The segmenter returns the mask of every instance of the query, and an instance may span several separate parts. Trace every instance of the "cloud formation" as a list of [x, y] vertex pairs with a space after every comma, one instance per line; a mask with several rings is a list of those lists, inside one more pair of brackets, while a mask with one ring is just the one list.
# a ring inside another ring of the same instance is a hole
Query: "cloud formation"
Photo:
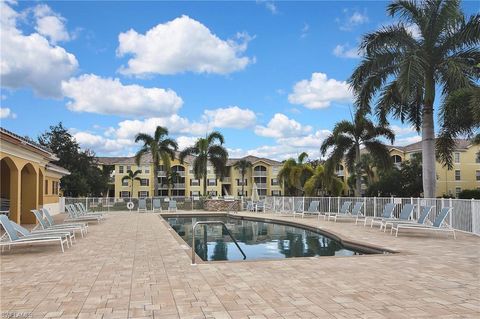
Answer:
[[9, 118], [14, 119], [18, 116], [16, 114], [12, 112], [10, 108], [2, 107], [0, 109], [0, 119], [5, 119]]
[[345, 44], [340, 44], [336, 46], [333, 50], [333, 54], [338, 57], [345, 58], [353, 59], [357, 59], [361, 57], [358, 48], [354, 47], [353, 48], [347, 43]]
[[236, 39], [222, 40], [214, 34], [203, 24], [185, 15], [184, 15], [169, 22], [158, 24], [143, 35], [132, 29], [119, 35], [119, 45], [117, 49], [118, 56], [132, 56], [128, 61], [127, 66], [123, 66], [120, 70], [121, 73], [141, 76], [151, 74], [174, 74], [186, 72], [227, 74], [244, 69], [248, 64], [254, 61], [244, 55], [251, 37], [245, 33], [237, 33]]
[[230, 107], [208, 110], [208, 109], [204, 111], [204, 118], [207, 123], [212, 126], [218, 128], [235, 128], [240, 129], [250, 127], [255, 125], [256, 119], [256, 115], [252, 110], [248, 109], [242, 109], [237, 106], [230, 106]]
[[34, 7], [33, 11], [36, 22], [35, 29], [38, 33], [50, 39], [50, 42], [54, 44], [61, 41], [69, 41], [71, 37], [65, 26], [66, 19], [59, 14], [53, 11], [48, 5], [44, 4], [40, 4]]
[[[1, 83], [2, 87], [15, 89], [28, 87], [33, 89], [36, 94], [40, 96], [57, 98], [61, 97], [61, 82], [71, 77], [78, 67], [78, 62], [75, 56], [61, 47], [56, 45], [48, 40], [45, 36], [39, 33], [34, 33], [26, 35], [16, 27], [17, 21], [21, 15], [5, 2], [0, 3], [0, 26], [2, 30], [0, 33], [0, 40], [2, 44], [0, 48], [1, 61], [0, 74]], [[50, 33], [49, 38], [54, 35]]]
[[340, 30], [345, 31], [351, 31], [357, 27], [361, 25], [369, 22], [369, 18], [365, 10], [361, 12], [357, 10], [352, 10], [347, 8], [343, 10], [343, 17], [341, 18], [336, 18], [336, 21], [339, 26]]
[[64, 95], [71, 100], [66, 104], [70, 110], [78, 112], [87, 112], [103, 114], [108, 114], [142, 116], [166, 116], [174, 114], [180, 109], [183, 104], [183, 100], [172, 90], [159, 88], [147, 88], [137, 85], [123, 85], [118, 78], [103, 78], [93, 74], [85, 74], [76, 78], [72, 78], [67, 81], [62, 81], [62, 90]]
[[310, 109], [320, 109], [329, 107], [332, 102], [345, 103], [350, 103], [353, 99], [353, 94], [348, 84], [344, 81], [340, 81], [333, 79], [329, 79], [325, 73], [313, 73], [310, 80], [306, 79], [298, 82], [294, 85], [292, 93], [288, 96], [289, 103], [302, 105]]

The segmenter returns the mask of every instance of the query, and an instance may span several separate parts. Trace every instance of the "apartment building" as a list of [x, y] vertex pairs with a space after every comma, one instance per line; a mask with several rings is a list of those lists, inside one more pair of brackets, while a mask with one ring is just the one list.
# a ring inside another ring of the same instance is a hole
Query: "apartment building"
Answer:
[[[164, 196], [182, 197], [199, 196], [203, 193], [203, 179], [195, 179], [193, 168], [194, 156], [189, 156], [185, 159], [183, 164], [179, 161], [177, 152], [175, 160], [171, 161], [171, 171], [173, 176], [169, 178], [166, 167], [161, 163], [157, 178], [159, 188], [158, 193], [154, 195], [154, 181], [155, 175], [151, 155], [144, 156], [138, 166], [134, 157], [97, 157], [99, 167], [108, 166], [112, 169], [111, 178], [111, 186], [108, 197], [141, 197]], [[209, 165], [207, 169], [207, 193], [212, 196], [242, 196], [242, 183], [245, 196], [251, 196], [253, 185], [256, 184], [259, 195], [268, 195], [279, 196], [283, 195], [283, 188], [277, 178], [278, 173], [282, 166], [281, 162], [253, 156], [248, 156], [241, 158], [228, 160], [225, 174], [222, 178], [215, 174], [213, 166]], [[234, 168], [235, 163], [243, 158], [252, 164], [243, 180], [239, 171]], [[133, 182], [133, 193], [132, 189], [132, 182], [128, 180], [121, 181], [129, 170], [135, 171], [140, 170], [138, 176], [141, 180]]]
[[[440, 163], [436, 162], [436, 176], [437, 174], [436, 196], [440, 197], [444, 195], [457, 196], [463, 189], [480, 189], [480, 146], [472, 144], [470, 140], [458, 139], [456, 142], [456, 147], [453, 156], [453, 169], [449, 170]], [[408, 160], [415, 154], [422, 152], [421, 141], [403, 146], [388, 146], [392, 160], [395, 166], [399, 167], [403, 161]], [[344, 164], [337, 165], [336, 174], [341, 178], [346, 181], [349, 175]]]

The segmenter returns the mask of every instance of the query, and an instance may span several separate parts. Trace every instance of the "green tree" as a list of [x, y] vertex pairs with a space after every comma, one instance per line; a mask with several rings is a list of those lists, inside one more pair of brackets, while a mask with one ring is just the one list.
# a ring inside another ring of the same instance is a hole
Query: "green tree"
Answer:
[[228, 151], [222, 146], [224, 143], [224, 137], [220, 132], [214, 131], [204, 138], [200, 138], [195, 142], [194, 146], [189, 147], [180, 152], [179, 157], [181, 164], [187, 156], [194, 155], [195, 157], [193, 161], [193, 171], [196, 179], [203, 179], [203, 195], [207, 197], [207, 167], [209, 162], [211, 163], [217, 176], [223, 177], [228, 157]]
[[141, 174], [141, 170], [136, 170], [134, 173], [132, 170], [128, 170], [127, 173], [127, 175], [123, 176], [121, 180], [122, 180], [123, 183], [126, 180], [128, 180], [131, 186], [131, 193], [130, 197], [133, 197], [134, 195], [134, 181], [141, 181], [141, 178], [137, 176], [140, 174]]
[[167, 172], [171, 171], [171, 163], [175, 158], [175, 152], [178, 148], [178, 145], [176, 141], [168, 137], [168, 129], [160, 126], [157, 126], [153, 136], [143, 133], [136, 134], [135, 142], [143, 142], [144, 144], [138, 152], [136, 153], [135, 158], [137, 165], [139, 165], [142, 157], [149, 153], [151, 154], [154, 167], [154, 196], [158, 196], [158, 173], [160, 169], [160, 162], [161, 160]]
[[82, 150], [74, 138], [60, 121], [58, 125], [50, 126], [49, 130], [41, 134], [38, 138], [39, 144], [49, 148], [59, 159], [53, 163], [62, 167], [70, 171], [70, 175], [62, 177], [61, 182], [61, 187], [65, 196], [100, 196], [105, 195], [105, 191], [108, 187], [108, 179], [98, 167], [95, 158], [95, 154], [89, 150]]
[[437, 156], [444, 165], [449, 169], [453, 169], [453, 163], [452, 154], [455, 149], [456, 145], [455, 139], [459, 136], [473, 137], [473, 143], [480, 144], [480, 133], [477, 131], [480, 127], [480, 88], [476, 86], [475, 87], [465, 88], [450, 93], [443, 103], [440, 113], [440, 118], [441, 128], [440, 135], [436, 142], [437, 150]]
[[[358, 110], [355, 115], [353, 122], [345, 120], [337, 123], [334, 128], [332, 134], [325, 139], [321, 146], [321, 153], [325, 156], [329, 149], [333, 148], [331, 153], [327, 161], [326, 167], [329, 172], [332, 172], [334, 167], [343, 160], [344, 160], [350, 172], [358, 176], [362, 176], [361, 159], [361, 155], [360, 151], [363, 146], [383, 170], [392, 165], [388, 149], [378, 138], [385, 137], [393, 144], [394, 138], [394, 133], [388, 128], [384, 126], [377, 126], [365, 116], [364, 112]], [[355, 192], [356, 196], [361, 196], [361, 179], [357, 177], [355, 185]]]
[[[357, 97], [357, 106], [370, 111], [370, 104], [377, 94], [376, 111], [382, 125], [388, 123], [387, 117], [391, 114], [395, 118], [413, 125], [417, 130], [422, 132], [423, 174], [423, 186], [426, 197], [434, 197], [436, 192], [434, 110], [436, 88], [440, 88], [444, 96], [459, 89], [473, 87], [480, 76], [477, 64], [480, 59], [480, 17], [478, 13], [467, 18], [463, 14], [459, 0], [428, 0], [424, 1], [402, 0], [394, 0], [387, 8], [388, 15], [399, 18], [398, 24], [385, 27], [375, 32], [367, 34], [362, 39], [360, 47], [364, 54], [363, 60], [353, 73], [350, 80]], [[411, 31], [414, 27], [418, 33]]]
[[323, 165], [318, 165], [315, 169], [313, 174], [306, 182], [304, 186], [305, 194], [308, 196], [317, 196], [319, 190], [325, 194], [336, 196], [340, 195], [344, 186], [343, 182], [337, 177], [327, 173]]
[[244, 194], [244, 188], [245, 180], [245, 176], [250, 168], [252, 167], [252, 163], [244, 159], [241, 159], [234, 164], [234, 168], [238, 170], [241, 176], [242, 184], [242, 197]]
[[314, 174], [314, 170], [306, 160], [308, 159], [308, 153], [303, 152], [298, 156], [297, 160], [291, 158], [285, 161], [283, 165], [278, 174], [279, 182], [283, 184], [285, 191], [287, 195], [302, 195], [304, 192], [304, 186], [307, 180]]
[[167, 185], [167, 193], [170, 198], [171, 195], [171, 188], [175, 185], [173, 184], [177, 183], [180, 177], [179, 173], [171, 170], [167, 170], [169, 171], [166, 171], [166, 175], [165, 182], [163, 186]]

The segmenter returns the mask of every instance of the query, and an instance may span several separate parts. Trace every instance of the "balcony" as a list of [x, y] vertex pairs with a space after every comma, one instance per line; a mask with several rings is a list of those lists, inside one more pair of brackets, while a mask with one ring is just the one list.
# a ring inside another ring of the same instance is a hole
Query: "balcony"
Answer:
[[265, 183], [256, 183], [258, 189], [265, 189], [267, 188], [267, 184]]
[[335, 174], [338, 176], [344, 176], [344, 170], [339, 170], [335, 171]]
[[158, 171], [158, 177], [166, 177], [166, 171]]
[[174, 183], [174, 187], [172, 188], [177, 189], [185, 189], [185, 183]]
[[231, 177], [223, 177], [221, 181], [223, 182], [221, 183], [230, 184], [231, 182]]
[[261, 177], [265, 177], [267, 176], [267, 172], [265, 171], [255, 171], [254, 169], [253, 174], [253, 176], [256, 177], [260, 176]]
[[173, 172], [175, 173], [179, 176], [181, 177], [185, 177], [185, 171], [175, 171], [177, 172]]
[[194, 187], [198, 186], [196, 187], [200, 186], [200, 182], [198, 181], [193, 182], [195, 181], [191, 181], [191, 182], [190, 186]]

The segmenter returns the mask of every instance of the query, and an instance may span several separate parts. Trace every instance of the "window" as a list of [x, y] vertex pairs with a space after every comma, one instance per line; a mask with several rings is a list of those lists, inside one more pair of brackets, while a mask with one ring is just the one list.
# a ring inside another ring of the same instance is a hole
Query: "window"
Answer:
[[279, 190], [272, 190], [271, 193], [272, 196], [281, 196], [281, 191]]
[[128, 186], [129, 182], [129, 180], [127, 179], [123, 180], [122, 181], [122, 186]]
[[140, 182], [140, 186], [149, 186], [149, 179], [141, 179]]
[[122, 191], [121, 190], [120, 195], [121, 198], [130, 197], [130, 192], [128, 191]]
[[206, 185], [211, 186], [216, 186], [217, 184], [217, 180], [215, 179], [209, 179], [207, 180], [208, 184]]
[[145, 174], [149, 174], [150, 172], [150, 167], [149, 166], [145, 166], [144, 171]]
[[267, 190], [265, 189], [258, 189], [258, 194], [261, 196], [266, 196], [267, 194]]
[[480, 170], [476, 170], [476, 181], [480, 181]]
[[455, 170], [455, 180], [457, 181], [461, 180], [461, 174], [460, 170]]
[[160, 189], [159, 191], [158, 189], [158, 195], [156, 196], [168, 196], [168, 190], [166, 189]]
[[45, 189], [44, 192], [46, 196], [48, 193], [48, 180], [45, 180]]
[[141, 198], [149, 197], [149, 191], [139, 191], [138, 193], [138, 197]]
[[[242, 186], [242, 181], [240, 179], [236, 179], [237, 185], [238, 186]], [[247, 186], [247, 180], [244, 180], [243, 185], [246, 186]]]
[[243, 195], [241, 190], [238, 190], [237, 194], [239, 195], [237, 196], [248, 196], [248, 192], [246, 191], [245, 190]]
[[172, 196], [185, 196], [185, 190], [183, 189], [179, 190], [175, 189], [173, 190], [172, 191]]
[[58, 182], [54, 181], [52, 181], [52, 194], [56, 195], [57, 193], [58, 195]]
[[272, 178], [271, 181], [271, 185], [274, 186], [279, 185], [278, 179], [276, 178]]
[[190, 179], [190, 186], [199, 186], [200, 184], [200, 180], [196, 179]]
[[460, 163], [460, 154], [459, 152], [455, 152], [454, 155], [454, 163]]
[[200, 192], [198, 191], [190, 191], [190, 196], [200, 196]]
[[119, 173], [122, 174], [124, 173], [124, 166], [119, 166]]
[[130, 169], [131, 171], [131, 166], [129, 166], [131, 165], [127, 166], [127, 173]]

